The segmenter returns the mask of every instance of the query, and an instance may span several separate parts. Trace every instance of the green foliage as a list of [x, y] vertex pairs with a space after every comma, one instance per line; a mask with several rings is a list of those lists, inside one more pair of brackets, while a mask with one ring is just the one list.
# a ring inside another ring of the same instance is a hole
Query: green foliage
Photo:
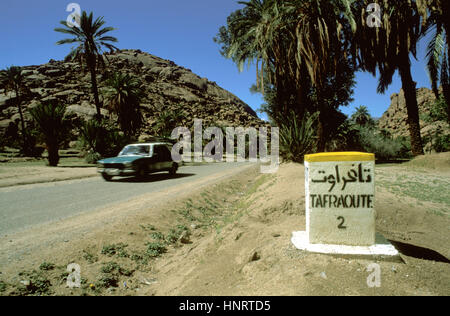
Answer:
[[144, 94], [140, 81], [132, 77], [128, 74], [120, 73], [114, 73], [106, 82], [106, 84], [109, 89], [107, 96], [108, 109], [111, 113], [115, 113], [119, 119], [117, 121], [120, 126], [122, 131], [127, 135], [133, 135], [138, 131], [142, 123], [142, 115], [140, 109], [140, 101]]
[[263, 106], [263, 111], [267, 112], [274, 125], [281, 125], [294, 109], [299, 119], [307, 113], [321, 112], [316, 125], [322, 127], [317, 135], [318, 149], [322, 150], [325, 140], [339, 126], [334, 126], [334, 120], [327, 114], [336, 112], [337, 108], [347, 104], [351, 99], [352, 87], [354, 83], [354, 68], [348, 52], [349, 45], [348, 36], [355, 27], [355, 21], [350, 6], [352, 2], [347, 0], [331, 1], [280, 1], [270, 0], [266, 1], [253, 0], [241, 3], [245, 6], [228, 17], [226, 27], [221, 27], [214, 41], [221, 45], [221, 55], [233, 60], [241, 71], [246, 63], [250, 64], [256, 62], [257, 75], [256, 84], [252, 91], [260, 91], [265, 95], [267, 104]]
[[450, 64], [449, 47], [450, 43], [448, 41], [450, 29], [450, 25], [448, 22], [448, 18], [450, 7], [448, 1], [434, 0], [429, 0], [427, 1], [416, 1], [425, 26], [423, 31], [422, 37], [426, 35], [429, 40], [427, 51], [427, 66], [430, 79], [432, 84], [432, 89], [437, 97], [439, 93], [438, 89], [439, 83], [442, 86], [444, 98], [449, 105], [450, 103]]
[[110, 262], [108, 263], [103, 265], [100, 270], [103, 273], [111, 273], [115, 271], [119, 271], [120, 270], [120, 266], [116, 263], [114, 262]]
[[77, 61], [82, 65], [87, 66], [91, 76], [91, 82], [97, 113], [97, 119], [101, 118], [101, 105], [99, 99], [96, 75], [98, 67], [104, 67], [105, 63], [102, 50], [104, 46], [112, 52], [119, 49], [112, 44], [117, 42], [116, 38], [106, 34], [114, 30], [112, 27], [103, 27], [105, 22], [102, 16], [94, 20], [92, 12], [88, 15], [84, 10], [80, 17], [79, 26], [69, 26], [65, 20], [59, 23], [64, 27], [53, 29], [58, 32], [72, 36], [57, 42], [58, 45], [69, 44], [76, 44], [77, 46], [73, 48], [65, 60]]
[[42, 149], [40, 152], [36, 147], [36, 130], [31, 127], [33, 126], [26, 126], [24, 116], [24, 111], [22, 107], [22, 103], [27, 100], [27, 96], [29, 96], [31, 92], [29, 88], [25, 84], [25, 79], [22, 73], [22, 68], [16, 66], [12, 66], [0, 73], [0, 85], [3, 86], [5, 96], [9, 93], [13, 93], [16, 95], [11, 99], [13, 104], [18, 108], [20, 123], [21, 140], [18, 142], [19, 134], [19, 129], [11, 126], [7, 129], [6, 133], [3, 137], [6, 139], [2, 139], [3, 144], [16, 148], [20, 148], [23, 155], [36, 157], [42, 155]]
[[186, 226], [182, 225], [179, 225], [175, 228], [170, 230], [170, 231], [166, 238], [166, 242], [169, 244], [171, 244], [175, 243], [179, 240], [183, 233], [185, 233], [190, 234], [189, 230]]
[[450, 151], [450, 135], [445, 135], [439, 134], [434, 137], [433, 146], [433, 148], [437, 153], [448, 152]]
[[120, 276], [124, 276], [129, 277], [135, 272], [132, 270], [125, 269], [115, 262], [108, 262], [110, 263], [103, 264], [99, 271], [103, 274], [96, 284], [96, 287], [100, 288], [104, 288], [117, 287], [119, 280]]
[[79, 131], [80, 133], [79, 142], [82, 148], [87, 152], [86, 159], [87, 163], [94, 163], [102, 158], [111, 157], [116, 156], [124, 146], [130, 142], [130, 139], [118, 130], [117, 127], [111, 126], [106, 120], [99, 122], [96, 120], [92, 120], [83, 122]]
[[354, 124], [351, 120], [346, 120], [340, 125], [332, 136], [328, 140], [327, 144], [326, 149], [331, 152], [346, 151], [362, 151], [363, 149], [360, 143], [360, 137], [359, 133], [358, 126]]
[[98, 261], [98, 257], [85, 250], [83, 250], [83, 257], [87, 262], [91, 263], [91, 264], [96, 262]]
[[183, 114], [179, 111], [174, 110], [170, 109], [166, 109], [157, 117], [157, 121], [154, 129], [158, 136], [169, 138], [171, 137], [171, 134], [174, 129], [179, 126], [183, 118]]
[[153, 242], [147, 243], [147, 249], [146, 254], [149, 256], [154, 258], [158, 257], [167, 251], [165, 244], [159, 241], [157, 242]]
[[288, 161], [303, 162], [304, 155], [311, 152], [313, 150], [315, 141], [315, 134], [313, 126], [318, 117], [318, 113], [309, 116], [305, 116], [300, 122], [293, 111], [291, 115], [285, 118], [279, 126], [280, 130], [279, 141], [280, 139], [280, 154], [282, 158]]
[[378, 130], [374, 120], [370, 115], [366, 107], [362, 106], [357, 108], [354, 114], [342, 124], [338, 127], [337, 131], [329, 141], [327, 147], [327, 151], [362, 151], [376, 154], [376, 160], [389, 160], [403, 158], [409, 158], [411, 154], [410, 139], [405, 137], [393, 138], [389, 132], [385, 130]]
[[54, 269], [55, 267], [56, 266], [52, 263], [47, 262], [43, 262], [40, 266], [39, 269], [43, 271], [49, 271]]
[[362, 126], [357, 128], [359, 133], [359, 141], [361, 146], [364, 151], [370, 153], [374, 153], [377, 160], [388, 160], [402, 158], [410, 158], [410, 144], [407, 138], [400, 138], [394, 139], [386, 137], [381, 133], [374, 128], [370, 127]]
[[160, 232], [154, 232], [150, 234], [150, 237], [155, 240], [160, 241], [165, 239], [164, 234], [163, 234]]
[[354, 124], [361, 126], [373, 126], [376, 124], [375, 123], [371, 116], [367, 107], [365, 106], [359, 106], [358, 108], [357, 106], [355, 113], [351, 116], [350, 121]]
[[37, 125], [37, 129], [46, 140], [54, 140], [58, 143], [63, 142], [68, 132], [68, 127], [65, 120], [65, 116], [66, 106], [61, 104], [55, 104], [46, 102], [48, 103], [42, 103], [31, 109], [30, 108], [30, 113]]
[[85, 156], [85, 162], [89, 164], [95, 164], [100, 160], [103, 158], [99, 153], [90, 151]]
[[448, 106], [444, 98], [440, 97], [439, 99], [434, 102], [430, 109], [430, 112], [421, 116], [422, 119], [428, 123], [432, 123], [438, 121], [446, 121], [448, 120], [447, 109], [448, 111]]
[[115, 255], [119, 255], [118, 256], [123, 258], [125, 257], [129, 257], [125, 249], [129, 246], [127, 244], [119, 243], [120, 244], [106, 245], [104, 246], [101, 252], [101, 254], [103, 254], [111, 257]]
[[56, 166], [59, 161], [59, 156], [58, 151], [60, 146], [64, 141], [69, 133], [70, 125], [68, 121], [65, 117], [66, 106], [61, 104], [56, 104], [48, 102], [44, 102], [29, 110], [30, 114], [37, 126], [37, 130], [47, 146], [49, 166]]
[[5, 292], [7, 288], [7, 284], [5, 282], [1, 281], [0, 282], [0, 293]]
[[117, 275], [107, 274], [103, 274], [96, 283], [95, 286], [97, 288], [105, 288], [118, 287], [118, 285], [119, 279]]
[[28, 282], [28, 284], [24, 284], [18, 287], [18, 295], [22, 296], [31, 295], [47, 295], [51, 294], [50, 287], [51, 287], [51, 283], [44, 274], [43, 274], [34, 270], [30, 272], [23, 272], [18, 275], [24, 280]]

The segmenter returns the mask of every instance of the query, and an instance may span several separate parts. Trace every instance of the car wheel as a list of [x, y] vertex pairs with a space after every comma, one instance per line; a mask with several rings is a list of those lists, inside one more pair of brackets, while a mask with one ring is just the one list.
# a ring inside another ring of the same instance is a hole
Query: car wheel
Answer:
[[178, 167], [176, 164], [173, 164], [172, 168], [169, 170], [169, 174], [171, 175], [175, 175], [177, 171]]
[[113, 177], [114, 176], [111, 176], [105, 173], [103, 173], [101, 174], [104, 180], [107, 181], [111, 181]]

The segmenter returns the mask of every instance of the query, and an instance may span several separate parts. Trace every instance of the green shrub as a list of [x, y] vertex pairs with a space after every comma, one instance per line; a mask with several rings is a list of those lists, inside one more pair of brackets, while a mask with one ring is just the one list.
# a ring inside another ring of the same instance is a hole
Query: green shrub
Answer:
[[399, 138], [395, 139], [387, 137], [376, 129], [369, 127], [358, 127], [359, 135], [359, 140], [360, 144], [364, 151], [375, 154], [376, 158], [379, 160], [388, 160], [402, 158], [410, 158], [410, 145], [406, 138]]
[[146, 254], [151, 257], [155, 258], [160, 256], [161, 254], [165, 253], [167, 249], [166, 248], [164, 244], [160, 242], [150, 242], [152, 243], [147, 243], [147, 250]]
[[115, 255], [117, 255], [120, 257], [128, 257], [128, 255], [125, 249], [129, 246], [126, 244], [120, 243], [118, 244], [108, 245], [104, 246], [101, 252], [101, 254], [103, 254], [111, 257]]
[[337, 130], [331, 135], [330, 139], [327, 140], [326, 149], [328, 152], [349, 151], [363, 151], [364, 149], [360, 143], [360, 139], [359, 130], [357, 126], [351, 123], [351, 121], [347, 120], [337, 128]]
[[23, 284], [18, 287], [18, 295], [24, 296], [29, 295], [47, 295], [51, 294], [51, 282], [40, 272], [34, 270], [31, 272], [23, 272], [18, 275], [28, 282], [28, 284]]
[[106, 274], [102, 276], [95, 285], [96, 288], [105, 288], [118, 287], [118, 284], [119, 280], [118, 276], [109, 274]]
[[40, 265], [39, 269], [43, 271], [49, 271], [54, 269], [55, 267], [56, 266], [52, 263], [44, 262]]
[[315, 134], [313, 126], [318, 117], [318, 113], [314, 114], [310, 116], [306, 115], [300, 122], [294, 112], [295, 111], [291, 111], [291, 115], [285, 118], [279, 126], [280, 132], [279, 138], [280, 144], [280, 155], [285, 161], [303, 162], [304, 155], [312, 151], [315, 143]]
[[[65, 118], [66, 107], [65, 105], [56, 103], [44, 102], [29, 110], [29, 112], [36, 124], [38, 134], [44, 141], [46, 145], [48, 153], [48, 161], [50, 166], [57, 166], [60, 158], [58, 152], [61, 145], [66, 140], [70, 130], [70, 122]], [[34, 135], [30, 132], [28, 141], [36, 143], [33, 139]], [[31, 144], [26, 147], [33, 148], [35, 147]]]
[[90, 151], [86, 154], [84, 160], [85, 158], [86, 163], [91, 164], [96, 164], [97, 162], [98, 161], [102, 159], [102, 157], [99, 153]]
[[116, 128], [118, 127], [111, 126], [109, 122], [105, 120], [101, 122], [95, 120], [91, 120], [82, 123], [80, 129], [79, 145], [87, 153], [85, 157], [88, 163], [94, 163], [102, 158], [112, 157], [117, 155], [124, 146], [131, 141], [121, 132]]
[[433, 149], [438, 153], [446, 152], [450, 151], [450, 135], [437, 135], [434, 139], [433, 145]]
[[7, 288], [7, 284], [5, 282], [1, 281], [0, 282], [0, 293], [5, 292]]
[[180, 109], [175, 110], [167, 109], [160, 113], [160, 114], [157, 118], [156, 124], [154, 130], [158, 136], [170, 138], [172, 132], [181, 122], [183, 118], [183, 114]]
[[440, 97], [439, 99], [434, 102], [430, 109], [430, 113], [423, 114], [421, 115], [421, 119], [429, 123], [435, 122], [438, 121], [448, 121], [448, 117], [447, 113], [448, 107], [446, 102], [444, 98]]

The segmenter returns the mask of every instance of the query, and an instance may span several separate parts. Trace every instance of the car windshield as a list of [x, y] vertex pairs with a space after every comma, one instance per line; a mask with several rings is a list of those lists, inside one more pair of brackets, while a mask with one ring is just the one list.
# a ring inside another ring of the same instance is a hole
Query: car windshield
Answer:
[[119, 156], [134, 156], [132, 155], [148, 156], [150, 153], [150, 146], [140, 145], [142, 146], [128, 146], [123, 149]]

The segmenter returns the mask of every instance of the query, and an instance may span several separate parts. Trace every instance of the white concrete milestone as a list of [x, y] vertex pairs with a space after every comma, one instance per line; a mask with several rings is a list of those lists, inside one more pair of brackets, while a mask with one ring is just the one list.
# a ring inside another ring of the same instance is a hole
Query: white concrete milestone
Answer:
[[352, 152], [342, 152], [340, 153], [324, 153], [305, 156], [306, 219], [306, 232], [294, 232], [292, 241], [298, 249], [324, 253], [336, 253], [362, 255], [380, 255], [395, 256], [399, 253], [381, 236], [376, 236], [375, 227], [375, 175], [374, 171], [375, 165], [375, 154]]

